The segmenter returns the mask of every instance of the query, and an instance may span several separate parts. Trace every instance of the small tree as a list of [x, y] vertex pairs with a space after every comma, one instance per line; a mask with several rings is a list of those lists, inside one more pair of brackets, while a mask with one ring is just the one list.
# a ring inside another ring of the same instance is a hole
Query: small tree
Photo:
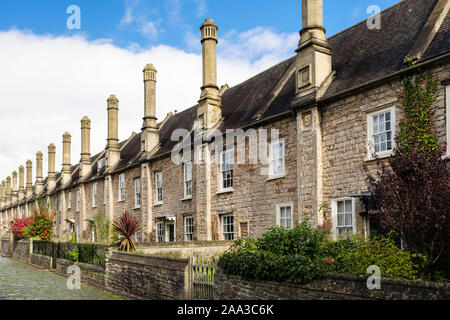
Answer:
[[388, 160], [388, 165], [382, 163], [375, 178], [369, 175], [369, 189], [374, 192], [373, 205], [376, 210], [374, 214], [383, 227], [394, 230], [400, 234], [408, 250], [414, 253], [427, 256], [423, 266], [423, 273], [430, 278], [435, 278], [434, 271], [450, 269], [448, 265], [450, 238], [450, 172], [447, 162], [442, 158], [443, 150], [437, 146], [437, 137], [433, 130], [431, 104], [436, 100], [437, 84], [430, 74], [426, 80], [422, 81], [417, 77], [414, 83], [404, 80], [404, 90], [401, 96], [402, 107], [405, 112], [405, 118], [400, 124], [400, 130], [395, 139], [396, 145], [393, 156]]
[[100, 243], [106, 244], [109, 243], [111, 236], [111, 224], [109, 219], [105, 217], [102, 213], [97, 213], [94, 217], [91, 223], [91, 227], [93, 228], [95, 235], [96, 233], [97, 241]]
[[121, 239], [119, 241], [119, 250], [128, 252], [132, 252], [136, 251], [136, 246], [133, 238], [134, 234], [143, 228], [143, 227], [138, 219], [129, 213], [130, 212], [125, 211], [120, 217], [115, 219], [113, 226], [114, 230], [119, 233]]
[[33, 214], [31, 218], [31, 222], [28, 226], [23, 228], [24, 236], [27, 238], [39, 238], [45, 241], [50, 241], [52, 236], [53, 230], [53, 221], [54, 217], [45, 206], [42, 201], [38, 201], [38, 207], [34, 209]]
[[20, 239], [24, 238], [24, 234], [23, 229], [29, 225], [31, 224], [32, 220], [33, 219], [25, 217], [23, 218], [14, 218], [13, 222], [10, 223], [11, 230], [16, 237]]

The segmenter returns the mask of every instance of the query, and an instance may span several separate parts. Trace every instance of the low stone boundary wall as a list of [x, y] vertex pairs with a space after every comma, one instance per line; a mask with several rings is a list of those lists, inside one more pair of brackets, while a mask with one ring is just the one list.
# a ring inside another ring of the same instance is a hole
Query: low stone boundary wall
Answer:
[[30, 258], [30, 240], [21, 240], [19, 241], [15, 241], [13, 246], [12, 257], [15, 259], [26, 262], [29, 262]]
[[341, 300], [364, 299], [399, 300], [450, 300], [450, 284], [445, 284], [428, 282], [392, 279], [381, 279], [381, 290], [369, 290], [366, 285], [367, 277], [341, 274], [330, 274], [324, 279], [305, 285], [289, 285], [265, 281], [247, 281], [238, 276], [224, 274], [220, 268], [217, 268], [215, 276], [215, 300], [333, 300], [337, 299]]
[[45, 269], [50, 269], [52, 268], [53, 258], [48, 256], [32, 253], [31, 252], [30, 258], [30, 262], [33, 264]]
[[91, 284], [95, 284], [105, 286], [105, 270], [103, 267], [94, 265], [77, 262], [72, 261], [58, 258], [56, 261], [56, 269], [58, 273], [62, 274], [66, 274], [67, 268], [71, 265], [75, 265], [79, 267], [81, 271], [81, 279], [86, 281]]
[[112, 251], [106, 265], [106, 285], [107, 287], [141, 297], [154, 300], [183, 300], [189, 298], [189, 259], [175, 259], [163, 257], [153, 257], [145, 255], [132, 254]]
[[11, 255], [10, 244], [10, 240], [6, 238], [2, 238], [1, 240], [0, 238], [0, 250], [2, 254], [6, 256], [10, 256]]
[[232, 241], [216, 241], [212, 242], [198, 242], [164, 243], [153, 243], [146, 245], [140, 245], [137, 249], [145, 254], [153, 255], [154, 254], [158, 255], [171, 254], [180, 254], [175, 258], [188, 258], [194, 256], [199, 256], [207, 258], [211, 258], [224, 252], [229, 249], [234, 242]]

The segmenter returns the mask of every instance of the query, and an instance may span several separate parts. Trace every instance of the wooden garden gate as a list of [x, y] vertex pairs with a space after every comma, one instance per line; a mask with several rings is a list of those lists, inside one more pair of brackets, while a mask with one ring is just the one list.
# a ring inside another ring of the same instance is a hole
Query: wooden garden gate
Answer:
[[216, 266], [216, 260], [199, 257], [190, 257], [190, 296], [192, 300], [214, 300], [214, 277]]

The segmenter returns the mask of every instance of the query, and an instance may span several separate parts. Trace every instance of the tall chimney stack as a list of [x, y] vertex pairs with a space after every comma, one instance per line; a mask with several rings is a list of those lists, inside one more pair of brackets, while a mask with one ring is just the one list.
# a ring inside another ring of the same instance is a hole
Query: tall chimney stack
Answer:
[[108, 134], [106, 150], [106, 164], [107, 168], [111, 168], [120, 161], [120, 150], [118, 136], [118, 112], [119, 108], [118, 105], [119, 101], [115, 95], [110, 95], [107, 101], [108, 119]]
[[56, 186], [56, 178], [55, 161], [55, 157], [56, 147], [55, 146], [52, 142], [48, 147], [48, 191], [50, 192], [54, 190]]
[[302, 29], [300, 32], [300, 39], [298, 47], [296, 50], [297, 54], [296, 63], [296, 97], [299, 98], [312, 93], [317, 93], [317, 91], [332, 72], [332, 57], [331, 48], [325, 35], [325, 29], [323, 26], [323, 0], [302, 0]]
[[9, 175], [6, 179], [6, 205], [10, 205], [12, 200], [11, 187], [11, 178]]
[[61, 175], [62, 177], [62, 185], [64, 186], [70, 182], [71, 178], [71, 156], [70, 158], [71, 152], [71, 137], [70, 133], [66, 132], [63, 135], [63, 158]]
[[212, 128], [222, 118], [221, 109], [221, 100], [219, 94], [219, 89], [217, 85], [217, 62], [216, 53], [218, 41], [218, 28], [212, 19], [206, 19], [200, 28], [201, 32], [202, 54], [202, 61], [203, 83], [201, 90], [202, 90], [198, 108], [198, 118], [203, 122], [203, 126], [206, 130]]
[[32, 161], [30, 160], [29, 159], [26, 163], [26, 197], [29, 198], [32, 194], [33, 190], [33, 186], [32, 181], [33, 181], [32, 176]]
[[18, 199], [18, 193], [17, 182], [18, 176], [16, 171], [13, 171], [12, 174], [12, 193], [11, 191], [12, 197], [12, 203], [15, 203]]
[[19, 189], [18, 193], [19, 197], [19, 201], [23, 199], [25, 195], [24, 180], [24, 167], [22, 164], [19, 168]]
[[41, 194], [43, 190], [43, 154], [40, 150], [36, 155], [36, 174], [35, 191], [37, 195]]
[[144, 105], [144, 114], [141, 141], [141, 150], [148, 152], [152, 151], [159, 143], [159, 137], [156, 113], [156, 79], [157, 71], [152, 64], [147, 64], [143, 71], [144, 81], [144, 94], [145, 98]]
[[80, 176], [84, 179], [91, 171], [91, 164], [90, 141], [90, 136], [91, 122], [89, 118], [86, 116], [81, 119], [81, 155], [80, 172]]

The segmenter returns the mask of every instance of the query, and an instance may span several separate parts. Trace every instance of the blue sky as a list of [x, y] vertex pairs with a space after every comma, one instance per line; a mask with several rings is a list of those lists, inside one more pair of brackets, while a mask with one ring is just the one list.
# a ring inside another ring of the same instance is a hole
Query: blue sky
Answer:
[[[124, 141], [133, 132], [139, 132], [142, 125], [144, 92], [141, 71], [148, 62], [154, 64], [158, 71], [156, 112], [160, 122], [169, 112], [180, 111], [195, 105], [200, 97], [201, 77], [201, 49], [199, 28], [205, 18], [213, 18], [219, 26], [218, 67], [218, 85], [227, 84], [233, 86], [294, 55], [298, 43], [301, 24], [301, 0], [295, 0], [26, 0], [0, 0], [0, 112], [0, 137], [9, 137], [0, 141], [0, 182], [29, 159], [34, 161], [36, 152], [42, 151], [46, 160], [48, 144], [53, 143], [56, 147], [57, 170], [60, 170], [62, 135], [66, 130], [72, 134], [72, 163], [79, 162], [80, 146], [80, 119], [86, 115], [92, 120], [91, 141], [92, 154], [97, 153], [105, 147], [107, 129], [106, 100], [111, 93], [119, 97], [119, 138]], [[369, 17], [366, 11], [370, 5], [378, 5], [382, 10], [394, 4], [397, 0], [324, 0], [324, 22], [328, 37]], [[78, 5], [81, 11], [81, 30], [70, 30], [65, 26], [69, 15], [65, 12], [69, 5]], [[44, 160], [44, 173], [48, 163]]]
[[[8, 30], [13, 27], [23, 30], [30, 30], [36, 34], [69, 35], [81, 33], [90, 40], [105, 38], [111, 39], [116, 46], [127, 47], [136, 43], [142, 48], [147, 48], [156, 44], [164, 44], [187, 50], [196, 50], [186, 42], [186, 35], [196, 34], [204, 18], [211, 17], [218, 23], [222, 36], [232, 31], [240, 33], [258, 27], [269, 28], [277, 33], [291, 33], [299, 30], [301, 23], [300, 0], [265, 1], [260, 0], [102, 0], [1, 0], [0, 5], [0, 30]], [[370, 16], [366, 11], [367, 7], [374, 4], [383, 9], [395, 4], [398, 0], [324, 0], [324, 23], [327, 29], [327, 35], [330, 36]], [[67, 30], [66, 25], [66, 8], [70, 5], [78, 5], [81, 9], [81, 30]]]

